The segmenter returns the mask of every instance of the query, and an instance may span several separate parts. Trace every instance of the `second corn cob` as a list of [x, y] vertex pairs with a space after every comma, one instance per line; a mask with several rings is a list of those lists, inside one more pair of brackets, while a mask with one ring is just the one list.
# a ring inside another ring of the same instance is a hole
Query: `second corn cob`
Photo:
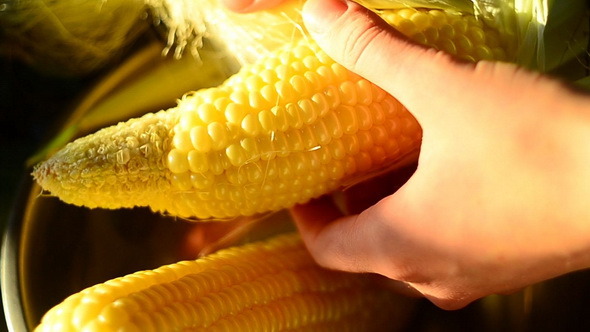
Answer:
[[[389, 167], [416, 159], [420, 144], [421, 130], [414, 118], [391, 96], [378, 87], [334, 62], [309, 38], [299, 38], [277, 51], [242, 69], [221, 86], [188, 94], [179, 103], [178, 107], [107, 128], [72, 143], [35, 169], [34, 176], [43, 188], [66, 202], [84, 206], [110, 208], [149, 206], [154, 210], [184, 217], [211, 218], [228, 218], [272, 211], [302, 203]], [[498, 31], [488, 27], [472, 16], [435, 10], [402, 9], [398, 10], [378, 11], [389, 23], [414, 40], [445, 51], [465, 60], [505, 60], [510, 58], [509, 47]]]
[[227, 249], [194, 261], [185, 261], [148, 271], [139, 272], [95, 285], [69, 297], [46, 313], [36, 331], [248, 331], [368, 331], [380, 329], [392, 330], [403, 322], [406, 301], [374, 284], [369, 276], [326, 270], [316, 265], [296, 234], [286, 234], [265, 241]]

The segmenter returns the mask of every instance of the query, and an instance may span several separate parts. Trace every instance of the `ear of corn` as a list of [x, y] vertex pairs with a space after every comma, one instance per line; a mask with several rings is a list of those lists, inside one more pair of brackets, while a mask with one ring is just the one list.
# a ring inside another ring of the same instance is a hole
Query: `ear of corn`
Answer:
[[139, 272], [95, 285], [69, 297], [46, 313], [36, 331], [255, 331], [277, 331], [284, 330], [303, 331], [324, 330], [369, 331], [377, 328], [391, 330], [403, 321], [402, 312], [407, 310], [403, 305], [396, 308], [393, 304], [406, 304], [411, 303], [375, 285], [368, 276], [327, 270], [316, 265], [295, 233], [278, 236], [269, 240], [223, 250], [195, 261], [185, 261], [148, 271]]
[[[299, 38], [243, 69], [220, 86], [188, 94], [180, 101], [178, 107], [107, 128], [72, 143], [35, 169], [34, 176], [42, 187], [66, 202], [85, 206], [110, 208], [149, 206], [154, 210], [184, 217], [211, 218], [227, 218], [279, 210], [335, 190], [381, 170], [417, 159], [422, 129], [398, 101], [378, 87], [334, 62], [309, 38]], [[486, 59], [511, 59], [501, 35], [472, 16], [435, 10], [408, 9], [378, 11], [389, 23], [414, 40], [471, 61]]]

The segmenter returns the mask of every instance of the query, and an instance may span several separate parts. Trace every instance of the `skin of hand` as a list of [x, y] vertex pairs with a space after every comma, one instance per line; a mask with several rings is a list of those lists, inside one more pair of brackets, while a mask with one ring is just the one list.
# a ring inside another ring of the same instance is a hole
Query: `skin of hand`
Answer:
[[[317, 262], [325, 267], [354, 272], [374, 272], [406, 283], [442, 309], [458, 309], [485, 295], [508, 292], [531, 284], [590, 266], [590, 211], [586, 198], [590, 196], [590, 151], [584, 142], [590, 141], [590, 96], [577, 91], [556, 80], [504, 63], [480, 62], [476, 64], [461, 63], [441, 52], [419, 46], [408, 41], [369, 11], [354, 2], [335, 0], [308, 0], [303, 8], [304, 22], [311, 35], [327, 53], [340, 63], [386, 90], [409, 109], [423, 128], [423, 140], [417, 170], [398, 191], [357, 214], [344, 215], [329, 198], [324, 198], [293, 208], [292, 213], [305, 242]], [[229, 7], [239, 11], [257, 10], [275, 5], [277, 0], [232, 1], [248, 5]]]

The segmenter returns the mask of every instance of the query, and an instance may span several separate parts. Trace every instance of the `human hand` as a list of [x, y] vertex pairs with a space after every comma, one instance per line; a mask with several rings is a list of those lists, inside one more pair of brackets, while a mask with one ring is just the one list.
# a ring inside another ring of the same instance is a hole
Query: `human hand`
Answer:
[[[368, 11], [354, 3], [335, 0], [309, 0], [304, 7], [304, 21], [312, 36], [328, 54], [351, 70], [363, 76], [392, 94], [413, 113], [423, 128], [423, 142], [417, 171], [401, 189], [358, 214], [344, 216], [327, 197], [293, 209], [293, 214], [305, 242], [318, 263], [330, 268], [359, 272], [374, 272], [405, 282], [442, 308], [451, 309], [459, 308], [482, 296], [505, 292], [565, 273], [590, 266], [590, 216], [585, 199], [590, 193], [590, 153], [580, 143], [590, 140], [589, 97], [575, 92], [558, 82], [508, 64], [481, 62], [476, 65], [457, 62], [445, 54], [410, 43]], [[262, 7], [263, 0], [254, 3]]]

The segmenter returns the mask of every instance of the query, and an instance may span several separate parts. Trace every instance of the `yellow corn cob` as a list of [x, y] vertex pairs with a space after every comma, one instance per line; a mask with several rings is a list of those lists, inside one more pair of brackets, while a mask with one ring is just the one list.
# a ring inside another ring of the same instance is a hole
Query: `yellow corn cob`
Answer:
[[302, 331], [324, 330], [369, 331], [376, 328], [388, 328], [402, 321], [401, 313], [406, 309], [393, 306], [406, 301], [374, 284], [368, 276], [327, 270], [316, 265], [296, 234], [286, 234], [264, 241], [227, 249], [194, 261], [185, 261], [161, 267], [155, 270], [138, 272], [93, 286], [69, 297], [46, 313], [36, 331], [202, 331], [275, 331], [285, 330]]
[[[154, 210], [184, 217], [211, 218], [226, 218], [272, 211], [302, 203], [388, 167], [416, 159], [420, 144], [421, 129], [415, 120], [398, 101], [370, 82], [348, 71], [328, 57], [310, 38], [300, 38], [243, 69], [219, 87], [200, 91], [186, 95], [176, 108], [149, 115], [105, 129], [70, 144], [34, 170], [34, 176], [43, 188], [66, 202], [91, 207], [117, 208], [149, 205]], [[408, 37], [468, 60], [493, 59], [505, 60], [510, 58], [501, 35], [472, 16], [435, 10], [402, 9], [379, 12], [385, 19]]]

